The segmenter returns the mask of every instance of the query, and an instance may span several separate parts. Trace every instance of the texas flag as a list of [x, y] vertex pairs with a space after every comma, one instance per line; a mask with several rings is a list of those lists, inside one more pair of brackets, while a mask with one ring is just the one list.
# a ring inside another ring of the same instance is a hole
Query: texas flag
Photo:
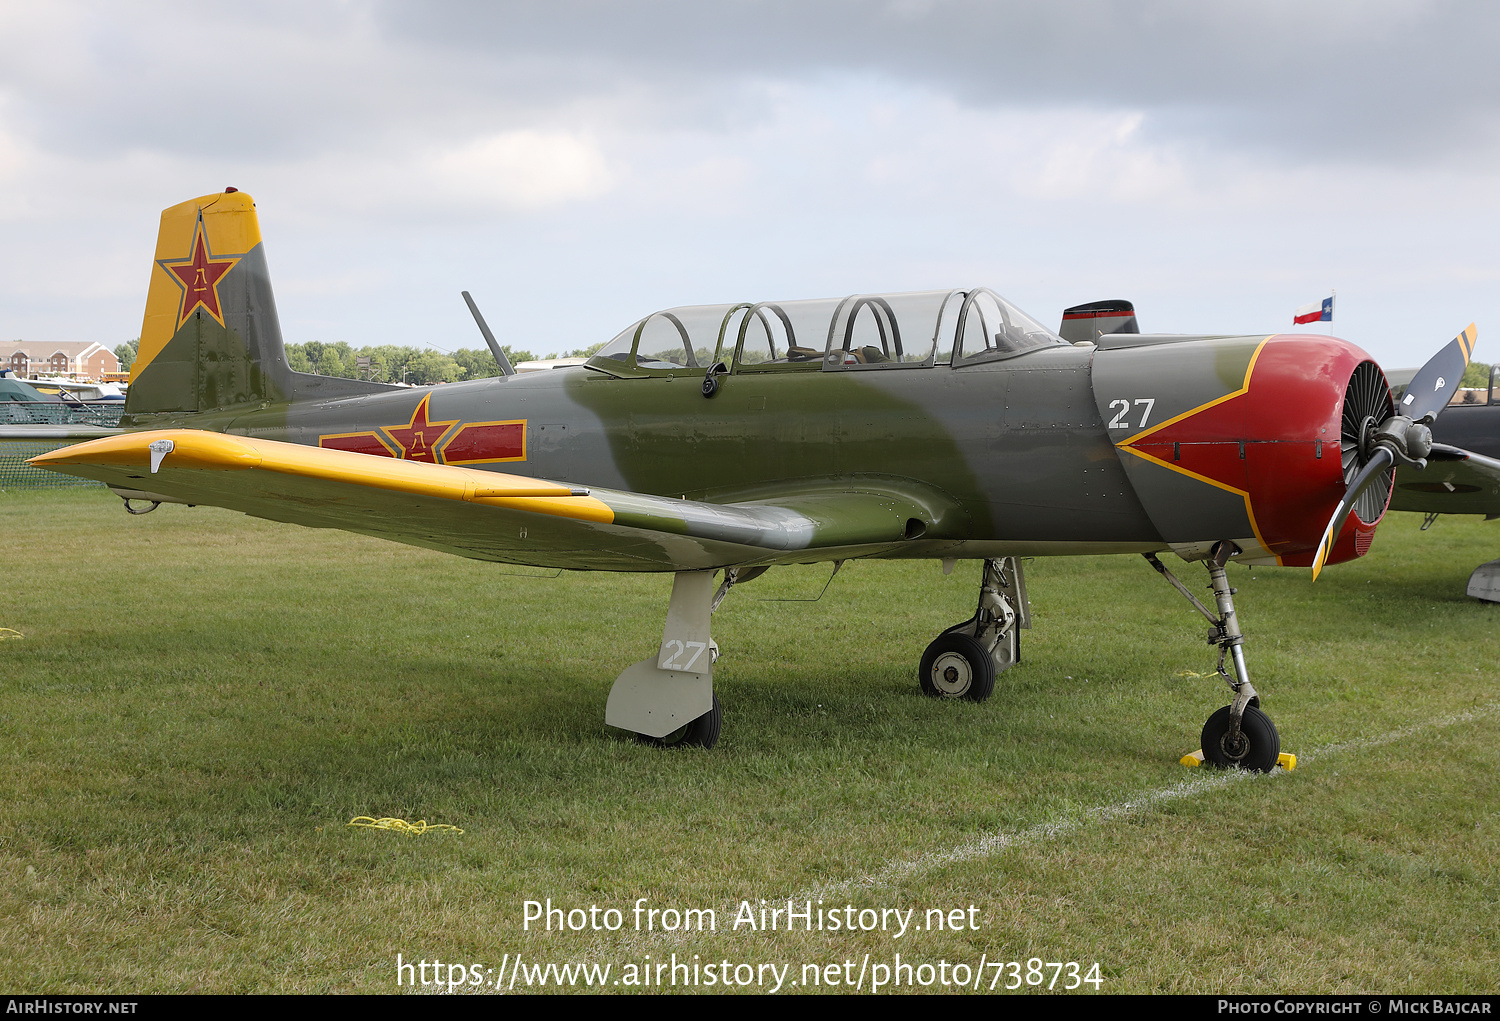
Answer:
[[1326, 322], [1331, 322], [1333, 318], [1334, 297], [1330, 296], [1317, 303], [1311, 303], [1297, 308], [1294, 312], [1294, 324], [1302, 324], [1319, 321]]

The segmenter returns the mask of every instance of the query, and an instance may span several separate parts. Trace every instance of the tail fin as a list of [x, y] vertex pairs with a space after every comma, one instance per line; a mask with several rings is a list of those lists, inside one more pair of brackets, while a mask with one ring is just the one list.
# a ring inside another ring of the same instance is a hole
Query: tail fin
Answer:
[[287, 362], [253, 198], [230, 188], [223, 193], [200, 197], [163, 210], [137, 357], [132, 367], [123, 425], [145, 424], [153, 415], [190, 413], [386, 389], [386, 385], [294, 373]]

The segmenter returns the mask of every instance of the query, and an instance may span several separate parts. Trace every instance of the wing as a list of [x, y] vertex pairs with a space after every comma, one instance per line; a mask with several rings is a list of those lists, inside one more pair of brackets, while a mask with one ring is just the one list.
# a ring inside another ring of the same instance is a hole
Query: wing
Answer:
[[921, 538], [961, 538], [968, 521], [951, 498], [913, 483], [872, 486], [814, 483], [738, 503], [718, 504], [574, 486], [525, 477], [198, 430], [174, 429], [123, 434], [66, 447], [31, 459], [33, 466], [101, 481], [116, 489], [187, 503], [220, 506], [268, 519], [318, 527], [332, 527], [485, 560], [561, 568], [636, 571], [694, 570], [752, 563], [789, 563], [886, 554]]
[[1419, 472], [1403, 468], [1398, 470], [1389, 509], [1435, 513], [1500, 515], [1500, 461], [1468, 450], [1435, 443], [1427, 467]]

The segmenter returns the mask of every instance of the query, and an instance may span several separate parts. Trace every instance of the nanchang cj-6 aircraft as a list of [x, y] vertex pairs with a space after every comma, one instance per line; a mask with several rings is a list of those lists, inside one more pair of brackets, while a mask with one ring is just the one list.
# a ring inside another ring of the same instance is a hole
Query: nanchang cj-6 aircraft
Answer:
[[[976, 613], [937, 636], [920, 659], [919, 684], [928, 695], [983, 700], [1019, 654], [1019, 630], [1030, 625], [1020, 558], [1099, 553], [1140, 553], [1207, 617], [1232, 700], [1202, 728], [1207, 762], [1267, 771], [1278, 762], [1279, 738], [1248, 678], [1226, 563], [1313, 567], [1363, 556], [1389, 501], [1393, 466], [1421, 466], [1435, 418], [1462, 374], [1476, 337], [1472, 326], [1421, 369], [1396, 409], [1383, 372], [1358, 346], [1326, 336], [1142, 336], [1129, 302], [1100, 302], [1068, 309], [1056, 334], [987, 289], [673, 308], [633, 323], [579, 368], [516, 375], [474, 310], [504, 376], [416, 389], [292, 372], [286, 360], [253, 201], [232, 188], [164, 210], [122, 434], [57, 449], [32, 464], [105, 482], [127, 500], [217, 505], [268, 519], [348, 530], [488, 561], [580, 570], [675, 572], [660, 648], [620, 673], [607, 697], [606, 723], [662, 742], [713, 746], [721, 729], [710, 615], [729, 589], [777, 565], [878, 558], [983, 559]], [[1217, 607], [1204, 607], [1156, 556], [1163, 551], [1206, 564]]]

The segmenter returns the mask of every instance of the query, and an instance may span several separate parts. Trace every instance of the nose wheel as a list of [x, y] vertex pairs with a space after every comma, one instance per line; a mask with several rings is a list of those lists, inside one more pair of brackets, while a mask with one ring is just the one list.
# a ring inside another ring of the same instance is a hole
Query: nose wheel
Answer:
[[[1241, 551], [1233, 544], [1226, 541], [1215, 544], [1207, 563], [1211, 587], [1219, 614], [1214, 614], [1176, 578], [1154, 554], [1144, 554], [1146, 560], [1194, 606], [1213, 625], [1208, 634], [1208, 643], [1219, 648], [1218, 673], [1234, 696], [1231, 704], [1216, 711], [1205, 724], [1201, 735], [1203, 759], [1206, 763], [1223, 768], [1239, 768], [1254, 772], [1268, 772], [1278, 765], [1280, 741], [1276, 728], [1259, 707], [1260, 699], [1249, 679], [1243, 652], [1244, 639], [1238, 625], [1233, 599], [1235, 591], [1228, 583], [1225, 566], [1229, 559]], [[1226, 658], [1231, 662], [1233, 675], [1225, 668]]]
[[1213, 714], [1205, 724], [1201, 738], [1203, 755], [1207, 763], [1222, 768], [1239, 768], [1254, 772], [1270, 772], [1277, 764], [1280, 751], [1279, 735], [1272, 721], [1256, 707], [1245, 706], [1237, 732], [1231, 726], [1231, 706], [1224, 706]]

